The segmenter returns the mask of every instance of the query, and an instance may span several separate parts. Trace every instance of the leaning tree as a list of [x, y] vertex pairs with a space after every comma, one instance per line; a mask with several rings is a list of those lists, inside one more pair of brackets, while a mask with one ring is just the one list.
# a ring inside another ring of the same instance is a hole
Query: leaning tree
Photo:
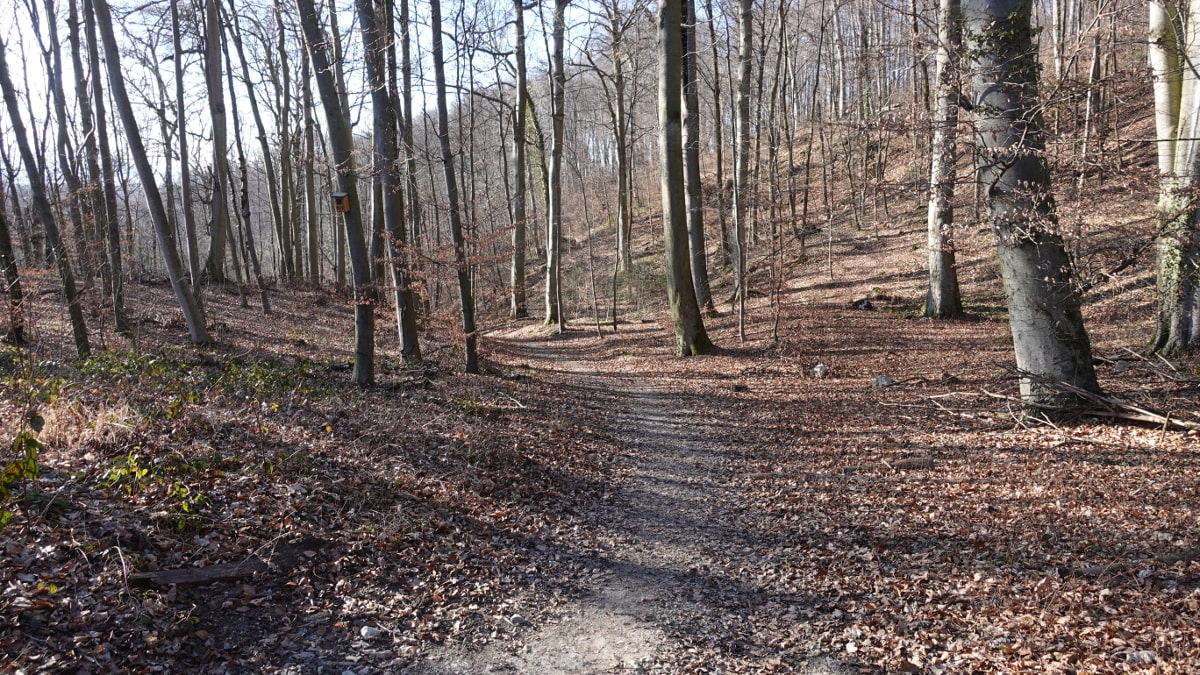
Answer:
[[1078, 292], [1072, 282], [1071, 264], [1058, 226], [1039, 108], [1038, 87], [1038, 54], [1032, 43], [1031, 3], [1026, 0], [963, 0], [965, 62], [971, 82], [970, 102], [977, 148], [977, 169], [986, 197], [989, 220], [998, 240], [999, 261], [1006, 295], [1023, 402], [1029, 407], [1057, 409], [1078, 406], [1078, 396], [1065, 392], [1060, 382], [1090, 393], [1099, 391], [1093, 367], [1089, 339], [1083, 323]]

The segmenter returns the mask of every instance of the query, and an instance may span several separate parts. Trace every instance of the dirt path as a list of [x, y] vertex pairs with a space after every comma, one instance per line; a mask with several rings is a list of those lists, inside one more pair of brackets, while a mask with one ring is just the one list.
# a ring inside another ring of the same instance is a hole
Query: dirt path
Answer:
[[[705, 626], [726, 626], [749, 622], [749, 606], [760, 600], [751, 582], [757, 546], [737, 524], [732, 478], [722, 459], [723, 450], [707, 426], [721, 423], [718, 418], [693, 416], [669, 394], [669, 381], [656, 387], [599, 374], [576, 362], [564, 363], [573, 380], [624, 404], [610, 419], [611, 430], [629, 454], [623, 483], [612, 501], [589, 515], [607, 543], [586, 562], [591, 581], [568, 601], [532, 621], [521, 615], [513, 616], [514, 632], [479, 651], [452, 648], [434, 652], [405, 672], [421, 674], [508, 672], [533, 673], [678, 672], [699, 659], [698, 651], [725, 648], [705, 643]], [[815, 674], [855, 672], [831, 659], [816, 656], [798, 671]], [[780, 664], [770, 653], [747, 653], [744, 662], [752, 670], [771, 670]], [[568, 589], [550, 589], [552, 596], [572, 594]]]

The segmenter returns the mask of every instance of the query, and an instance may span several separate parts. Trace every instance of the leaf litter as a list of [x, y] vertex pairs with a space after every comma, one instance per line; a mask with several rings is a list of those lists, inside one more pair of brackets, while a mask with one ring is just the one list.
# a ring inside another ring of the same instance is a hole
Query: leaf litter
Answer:
[[[63, 359], [6, 356], [2, 416], [11, 434], [35, 411], [46, 417], [39, 477], [19, 489], [12, 522], [0, 534], [0, 649], [7, 670], [87, 672], [421, 672], [449, 652], [502, 655], [511, 664], [530, 664], [540, 639], [585, 603], [617, 597], [624, 613], [610, 630], [644, 634], [635, 660], [602, 667], [657, 672], [1189, 672], [1200, 659], [1200, 544], [1197, 540], [1197, 433], [1084, 418], [1058, 425], [1024, 423], [1015, 412], [1005, 324], [992, 320], [945, 323], [906, 321], [893, 312], [856, 312], [840, 303], [799, 303], [785, 316], [784, 329], [804, 339], [774, 343], [764, 327], [738, 346], [730, 316], [711, 320], [723, 352], [695, 359], [671, 359], [657, 325], [628, 325], [601, 341], [577, 331], [553, 340], [517, 324], [486, 339], [490, 375], [463, 377], [440, 365], [438, 353], [419, 369], [383, 363], [380, 386], [364, 391], [346, 384], [337, 326], [348, 314], [334, 307], [326, 320], [285, 323], [310, 334], [277, 346], [251, 316], [224, 326], [218, 346], [199, 351], [172, 345], [73, 364]], [[1196, 376], [1115, 351], [1101, 370], [1108, 392], [1196, 421]], [[259, 561], [245, 573], [211, 583], [134, 586], [138, 574], [233, 566]], [[298, 294], [279, 308], [297, 318], [311, 299]], [[216, 294], [221, 316], [239, 316], [231, 298]], [[648, 406], [633, 394], [656, 391]], [[883, 374], [895, 384], [870, 387]]]

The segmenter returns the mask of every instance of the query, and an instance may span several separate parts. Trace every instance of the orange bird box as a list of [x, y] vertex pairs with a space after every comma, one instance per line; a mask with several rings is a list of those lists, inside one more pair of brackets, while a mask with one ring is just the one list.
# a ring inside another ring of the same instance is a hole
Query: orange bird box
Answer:
[[338, 192], [331, 195], [334, 209], [335, 211], [343, 213], [349, 213], [351, 209], [350, 206], [350, 201], [348, 193]]

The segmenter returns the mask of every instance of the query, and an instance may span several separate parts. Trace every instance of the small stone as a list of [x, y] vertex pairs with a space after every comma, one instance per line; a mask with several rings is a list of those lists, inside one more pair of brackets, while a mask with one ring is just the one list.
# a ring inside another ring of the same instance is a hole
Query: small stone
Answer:
[[813, 375], [818, 378], [824, 378], [828, 376], [831, 370], [823, 363], [819, 362], [812, 370]]
[[1118, 360], [1114, 365], [1114, 372], [1124, 372], [1131, 369], [1133, 367], [1131, 363], [1123, 360]]
[[381, 635], [381, 631], [377, 628], [372, 626], [363, 626], [359, 631], [361, 636], [366, 639], [373, 639], [377, 638]]
[[875, 388], [882, 388], [895, 385], [896, 381], [889, 377], [884, 375], [880, 375], [876, 377], [871, 386]]
[[531, 626], [530, 622], [521, 615], [519, 614], [513, 614], [509, 619], [509, 621], [512, 625], [522, 627]]
[[1137, 651], [1131, 651], [1126, 653], [1126, 659], [1129, 663], [1146, 665], [1153, 664], [1157, 662], [1156, 654], [1152, 651], [1146, 650], [1139, 650]]

